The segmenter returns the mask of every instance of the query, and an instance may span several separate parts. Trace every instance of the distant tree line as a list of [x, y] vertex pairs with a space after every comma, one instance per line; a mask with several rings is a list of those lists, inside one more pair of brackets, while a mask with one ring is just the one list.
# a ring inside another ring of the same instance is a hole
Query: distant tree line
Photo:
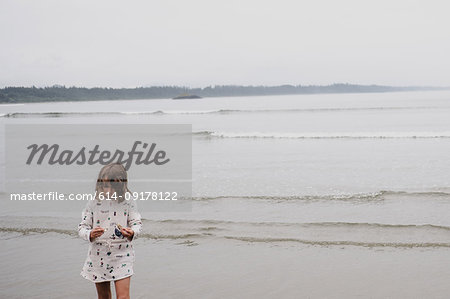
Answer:
[[374, 85], [335, 84], [325, 86], [311, 85], [307, 86], [297, 85], [263, 86], [244, 86], [234, 85], [210, 86], [203, 88], [193, 88], [174, 86], [162, 86], [131, 88], [93, 88], [56, 86], [39, 88], [34, 86], [32, 87], [6, 87], [0, 90], [0, 103], [46, 102], [51, 101], [79, 101], [102, 100], [150, 99], [171, 98], [184, 94], [197, 95], [203, 97], [251, 96], [272, 95], [308, 94], [323, 93], [356, 93], [405, 91], [428, 90], [435, 90], [450, 89], [447, 87], [398, 87]]

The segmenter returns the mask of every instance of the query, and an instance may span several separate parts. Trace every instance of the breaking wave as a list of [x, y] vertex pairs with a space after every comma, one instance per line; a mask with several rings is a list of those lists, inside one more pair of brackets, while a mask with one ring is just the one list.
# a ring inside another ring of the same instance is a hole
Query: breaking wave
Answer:
[[333, 108], [305, 108], [283, 109], [227, 109], [205, 110], [162, 110], [146, 111], [102, 112], [103, 111], [95, 112], [16, 112], [0, 114], [0, 117], [22, 118], [29, 117], [54, 117], [77, 116], [117, 115], [157, 115], [188, 114], [198, 115], [199, 114], [228, 114], [251, 113], [292, 113], [315, 112], [328, 112], [351, 111], [378, 111], [401, 110], [437, 109], [444, 109], [448, 107], [421, 106], [414, 106], [410, 107], [355, 107], [341, 108], [337, 107]]
[[[199, 227], [190, 233], [183, 233], [161, 234], [144, 232], [140, 234], [139, 239], [168, 240], [174, 240], [205, 239], [209, 238], [240, 241], [250, 243], [299, 243], [304, 245], [321, 246], [323, 247], [336, 246], [379, 247], [406, 248], [450, 248], [450, 243], [446, 242], [430, 241], [420, 242], [416, 240], [395, 242], [396, 241], [358, 240], [328, 240], [320, 239], [316, 240], [312, 239], [292, 237], [282, 237], [242, 235], [230, 235], [229, 231], [224, 234], [215, 234], [214, 227], [208, 227], [208, 233], [202, 232], [205, 228]], [[213, 223], [246, 225], [250, 224], [254, 225], [275, 226], [288, 226], [292, 228], [299, 226], [306, 228], [334, 227], [341, 228], [345, 230], [356, 227], [364, 230], [369, 229], [382, 229], [395, 232], [397, 234], [408, 234], [427, 233], [434, 234], [441, 233], [443, 237], [450, 231], [450, 227], [433, 225], [428, 224], [422, 225], [397, 225], [373, 223], [300, 223], [253, 223], [221, 221], [213, 221], [209, 220], [205, 221], [197, 220], [197, 224]], [[70, 230], [50, 228], [24, 228], [0, 227], [0, 232], [5, 233], [19, 233], [23, 235], [38, 234], [55, 233], [77, 237], [78, 234], [76, 230]], [[171, 222], [177, 225], [188, 222], [194, 222], [187, 220], [167, 220], [163, 223]]]
[[273, 133], [251, 132], [227, 132], [205, 131], [201, 131], [199, 132], [194, 132], [192, 136], [207, 138], [222, 138], [251, 139], [427, 139], [450, 138], [450, 131], [446, 132], [370, 132], [357, 132], [335, 133]]
[[328, 246], [349, 246], [370, 247], [368, 248], [377, 247], [382, 247], [405, 248], [426, 248], [439, 247], [450, 248], [450, 243], [436, 243], [432, 242], [422, 243], [396, 242], [369, 242], [347, 241], [325, 241], [309, 240], [293, 238], [266, 238], [244, 237], [236, 237], [228, 236], [224, 238], [254, 243], [255, 242], [271, 243], [288, 242], [293, 242], [300, 243], [305, 245]]
[[191, 197], [192, 200], [202, 201], [224, 199], [239, 199], [262, 200], [287, 201], [292, 200], [308, 201], [331, 200], [340, 200], [344, 201], [361, 200], [379, 200], [384, 198], [388, 196], [417, 197], [450, 197], [450, 193], [438, 191], [418, 192], [395, 191], [383, 190], [382, 191], [366, 193], [344, 194], [322, 195], [309, 195], [287, 196], [259, 196], [255, 195], [249, 196], [217, 196]]

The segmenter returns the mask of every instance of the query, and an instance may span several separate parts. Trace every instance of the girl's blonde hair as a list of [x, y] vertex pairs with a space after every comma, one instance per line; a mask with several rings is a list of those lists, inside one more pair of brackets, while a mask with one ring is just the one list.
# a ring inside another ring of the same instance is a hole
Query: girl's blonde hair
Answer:
[[[103, 188], [105, 184], [110, 184], [115, 193], [119, 202], [125, 200], [125, 194], [130, 191], [127, 185], [127, 173], [125, 168], [122, 164], [118, 163], [112, 163], [105, 166], [100, 170], [97, 181], [96, 186], [96, 199], [99, 200], [99, 196], [102, 191], [103, 193]], [[106, 197], [106, 194], [103, 195]]]

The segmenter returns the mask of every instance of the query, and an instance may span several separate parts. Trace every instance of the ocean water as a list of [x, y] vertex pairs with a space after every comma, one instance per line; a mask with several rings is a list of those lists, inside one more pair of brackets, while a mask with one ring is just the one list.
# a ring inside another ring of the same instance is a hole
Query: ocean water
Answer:
[[[141, 207], [147, 220], [210, 220], [248, 222], [311, 223], [317, 222], [366, 223], [397, 225], [439, 225], [450, 226], [450, 217], [445, 213], [450, 189], [450, 158], [450, 91], [433, 92], [303, 95], [252, 97], [212, 98], [177, 101], [168, 99], [156, 100], [111, 101], [22, 104], [0, 105], [0, 124], [28, 123], [35, 124], [45, 123], [56, 124], [78, 123], [107, 124], [145, 123], [166, 124], [192, 124], [193, 170], [192, 195], [194, 199], [192, 213], [151, 213], [142, 201]], [[1, 216], [27, 216], [78, 217], [84, 202], [68, 202], [56, 204], [52, 202], [11, 202], [3, 192]]]
[[[144, 219], [143, 239], [176, 242], [199, 246], [206, 242], [220, 242], [230, 247], [240, 244], [276, 245], [287, 248], [298, 246], [353, 248], [408, 250], [424, 249], [428, 251], [449, 254], [450, 243], [450, 91], [414, 92], [273, 96], [255, 97], [209, 98], [190, 100], [143, 100], [17, 104], [0, 105], [0, 125], [20, 123], [35, 124], [117, 124], [140, 123], [169, 124], [192, 124], [192, 210], [184, 212], [154, 212], [143, 203], [138, 203]], [[46, 235], [76, 238], [76, 229], [84, 202], [13, 202], [4, 191], [0, 196], [0, 230], [4, 239], [37, 235], [46, 241]], [[152, 259], [141, 252], [141, 259]]]

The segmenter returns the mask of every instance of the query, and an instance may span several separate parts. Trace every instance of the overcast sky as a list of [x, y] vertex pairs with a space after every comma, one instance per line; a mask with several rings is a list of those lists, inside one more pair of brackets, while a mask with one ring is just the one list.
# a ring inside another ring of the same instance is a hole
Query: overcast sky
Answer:
[[354, 0], [276, 1], [254, 0], [167, 0], [163, 1], [67, 0], [0, 0], [0, 86], [47, 86], [56, 84], [81, 86], [128, 87], [158, 85], [179, 85], [197, 87], [220, 84], [259, 85], [302, 84], [331, 84], [337, 82], [362, 84], [411, 85], [450, 85], [450, 1], [380, 0], [374, 1]]

